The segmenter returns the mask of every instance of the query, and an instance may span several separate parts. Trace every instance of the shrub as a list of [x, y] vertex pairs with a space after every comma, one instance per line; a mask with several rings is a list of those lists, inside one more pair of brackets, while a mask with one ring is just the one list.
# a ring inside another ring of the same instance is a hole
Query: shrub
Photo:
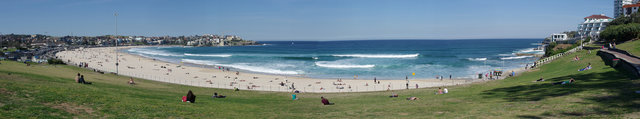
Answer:
[[630, 40], [634, 38], [638, 38], [638, 34], [640, 34], [640, 24], [636, 23], [629, 23], [631, 24], [616, 25], [607, 27], [605, 30], [600, 33], [600, 37], [607, 41], [607, 42], [620, 41], [625, 41]]
[[48, 64], [65, 64], [62, 60], [58, 59], [57, 59], [52, 58], [48, 59]]

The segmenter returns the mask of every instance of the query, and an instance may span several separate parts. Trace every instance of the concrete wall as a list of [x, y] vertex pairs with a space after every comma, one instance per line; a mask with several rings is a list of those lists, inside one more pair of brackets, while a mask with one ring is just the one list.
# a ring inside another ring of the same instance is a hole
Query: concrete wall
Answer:
[[614, 55], [607, 52], [599, 51], [598, 50], [597, 55], [600, 56], [605, 63], [605, 64], [610, 66], [614, 68], [619, 70], [623, 70], [627, 71], [631, 73], [636, 77], [634, 78], [639, 78], [640, 76], [640, 69], [632, 64], [622, 59], [619, 60], [617, 64], [615, 65], [613, 65], [613, 59], [619, 59], [619, 58]]

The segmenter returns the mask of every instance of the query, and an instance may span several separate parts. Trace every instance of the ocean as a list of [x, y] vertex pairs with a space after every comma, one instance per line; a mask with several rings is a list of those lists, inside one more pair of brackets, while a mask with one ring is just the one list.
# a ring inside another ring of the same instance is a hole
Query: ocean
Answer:
[[406, 76], [410, 78], [428, 78], [432, 79], [439, 75], [446, 77], [450, 75], [455, 78], [467, 78], [476, 77], [478, 73], [484, 73], [494, 70], [507, 70], [515, 68], [524, 68], [527, 63], [531, 63], [539, 58], [531, 56], [517, 56], [516, 53], [525, 53], [542, 54], [542, 51], [534, 50], [543, 39], [470, 39], [466, 40], [365, 40], [343, 41], [263, 41], [265, 45], [255, 46], [198, 47], [149, 47], [128, 49], [123, 51], [133, 54], [179, 64], [199, 65], [218, 68], [216, 66], [228, 67], [234, 70], [257, 73], [334, 79], [338, 78], [351, 79], [356, 76], [360, 79], [373, 79], [404, 80]]

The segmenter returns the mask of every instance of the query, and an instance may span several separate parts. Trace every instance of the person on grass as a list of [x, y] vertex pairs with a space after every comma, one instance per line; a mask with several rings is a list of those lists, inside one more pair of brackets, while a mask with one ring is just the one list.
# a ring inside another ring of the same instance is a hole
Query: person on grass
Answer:
[[590, 63], [587, 64], [589, 65], [584, 68], [577, 70], [579, 71], [583, 71], [588, 70], [592, 68]]
[[132, 77], [130, 77], [130, 81], [129, 79], [128, 84], [133, 85], [135, 85], [135, 82], [134, 82]]
[[414, 97], [408, 97], [407, 100], [418, 100], [420, 98]]
[[298, 100], [297, 95], [295, 94], [290, 95], [292, 96], [292, 100]]
[[191, 103], [195, 103], [195, 99], [196, 97], [191, 90], [189, 90], [187, 96], [186, 97], [186, 101]]
[[76, 77], [74, 79], [76, 83], [79, 83], [80, 73], [77, 73]]
[[563, 81], [552, 83], [552, 85], [561, 85], [574, 83], [576, 81], [572, 78], [569, 78], [571, 79], [567, 81]]
[[394, 92], [392, 92], [391, 96], [388, 96], [393, 98], [394, 97], [399, 97], [397, 96], [399, 95]]
[[329, 100], [323, 97], [321, 97], [321, 102], [325, 105], [332, 105], [335, 103], [329, 103], [331, 102], [327, 101]]
[[78, 78], [78, 83], [87, 84], [93, 84], [90, 82], [85, 81], [83, 74], [82, 76], [81, 74], [79, 80]]
[[213, 98], [224, 98], [227, 96], [221, 95], [220, 95], [216, 92], [214, 92]]

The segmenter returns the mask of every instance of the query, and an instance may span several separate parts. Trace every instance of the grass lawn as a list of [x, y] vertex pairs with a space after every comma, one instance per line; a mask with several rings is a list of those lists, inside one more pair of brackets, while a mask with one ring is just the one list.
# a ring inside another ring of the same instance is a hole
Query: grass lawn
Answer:
[[634, 41], [628, 41], [625, 43], [616, 45], [616, 48], [627, 51], [628, 52], [634, 55], [639, 56], [640, 56], [640, 40], [636, 40]]
[[[128, 78], [109, 74], [100, 74], [76, 67], [63, 65], [41, 65], [35, 64], [28, 67], [21, 63], [1, 60], [0, 69], [0, 118], [180, 118], [351, 118], [568, 118], [594, 117], [599, 118], [640, 118], [640, 95], [633, 92], [640, 89], [640, 80], [632, 80], [627, 73], [606, 66], [594, 51], [590, 55], [585, 51], [580, 51], [545, 65], [534, 71], [524, 73], [519, 76], [496, 81], [449, 87], [449, 94], [433, 95], [437, 88], [396, 91], [400, 96], [399, 98], [389, 98], [390, 92], [338, 93], [323, 94], [317, 93], [298, 94], [300, 100], [292, 101], [289, 93], [252, 91], [237, 91], [187, 86], [137, 79], [138, 85], [127, 85]], [[86, 80], [93, 82], [92, 86], [74, 83], [73, 77], [78, 72], [85, 75]], [[189, 89], [193, 91], [197, 97], [196, 103], [185, 103], [179, 101], [185, 95]], [[550, 85], [554, 82], [569, 80], [574, 77], [578, 82], [568, 85]], [[336, 105], [325, 106], [320, 103], [320, 96], [326, 97]], [[228, 97], [223, 99], [214, 99], [210, 98], [215, 91]], [[586, 66], [591, 62], [593, 69], [580, 72], [576, 70]], [[575, 62], [570, 60], [577, 54], [582, 60]], [[547, 81], [542, 82], [531, 82], [543, 76]], [[420, 97], [415, 101], [404, 100], [410, 96]]]

